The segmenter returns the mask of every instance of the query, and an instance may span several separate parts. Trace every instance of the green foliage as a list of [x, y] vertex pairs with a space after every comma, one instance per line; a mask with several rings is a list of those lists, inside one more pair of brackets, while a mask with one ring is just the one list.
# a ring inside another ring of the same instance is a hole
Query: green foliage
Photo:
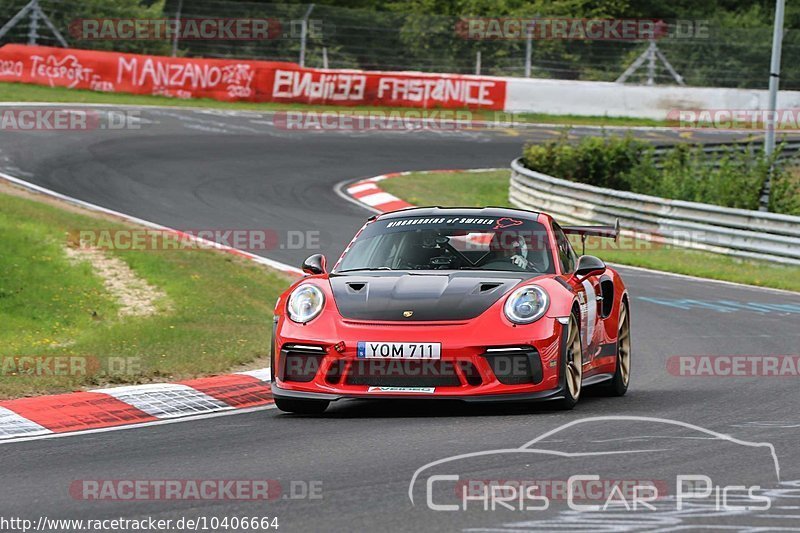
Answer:
[[[430, 59], [433, 64], [449, 65], [449, 71], [468, 71], [477, 51], [481, 51], [483, 72], [504, 75], [521, 75], [524, 61], [524, 42], [520, 40], [467, 40], [455, 38], [446, 31], [459, 17], [514, 17], [628, 19], [660, 19], [672, 24], [681, 21], [682, 33], [659, 39], [658, 46], [689, 85], [764, 88], [767, 82], [763, 72], [770, 58], [774, 2], [709, 0], [701, 2], [694, 0], [677, 0], [670, 2], [651, 0], [610, 0], [602, 2], [587, 0], [397, 0], [389, 4], [391, 10], [407, 15], [398, 21], [403, 46], [410, 56], [408, 61], [422, 64], [424, 59]], [[535, 40], [532, 51], [532, 77], [547, 78], [613, 81], [647, 48], [647, 42], [544, 40]], [[784, 34], [784, 57], [795, 57], [800, 50], [800, 33], [790, 30], [800, 24], [800, 6], [789, 3], [786, 13], [786, 26], [789, 30]], [[800, 83], [800, 63], [784, 61], [781, 79], [782, 88], [795, 89]], [[674, 83], [670, 74], [658, 63], [656, 74], [658, 83]], [[643, 82], [647, 69], [641, 69], [628, 81]], [[428, 25], [426, 31], [420, 31], [421, 21]], [[699, 25], [690, 32], [689, 24]]]
[[[730, 148], [715, 154], [704, 153], [701, 146], [680, 144], [668, 150], [657, 160], [654, 146], [629, 137], [602, 136], [582, 138], [578, 143], [571, 143], [566, 136], [543, 144], [526, 146], [522, 161], [528, 168], [560, 178], [596, 186], [668, 198], [746, 209], [757, 209], [761, 187], [769, 173], [770, 161], [764, 158], [761, 151], [752, 145], [745, 148]], [[776, 161], [773, 177], [771, 208], [776, 212], [800, 215], [800, 174], [792, 174]]]
[[631, 190], [626, 178], [642, 158], [647, 158], [652, 150], [649, 144], [637, 140], [629, 136], [623, 137], [585, 137], [577, 145], [570, 143], [565, 132], [559, 139], [539, 145], [530, 145], [525, 150], [523, 158], [527, 167], [543, 172], [550, 173], [540, 169], [548, 169], [556, 176], [575, 181], [597, 186], [626, 190]]
[[774, 212], [794, 214], [800, 214], [800, 166], [793, 169], [778, 173], [773, 179], [770, 210]]
[[[68, 10], [65, 5], [60, 9], [51, 11], [52, 22], [58, 27], [68, 27], [74, 21], [78, 19], [106, 18], [113, 19], [160, 19], [165, 18], [164, 9], [164, 0], [159, 0], [148, 5], [136, 0], [115, 0], [111, 2], [104, 0], [81, 0], [77, 3], [73, 0], [67, 0]], [[104, 40], [96, 40], [86, 41], [77, 39], [69, 33], [65, 36], [73, 48], [82, 48], [162, 55], [168, 55], [171, 48], [171, 43], [164, 40], [134, 40], [126, 41]]]
[[[525, 39], [468, 39], [456, 28], [464, 18], [481, 17], [491, 18], [660, 19], [671, 24], [701, 24], [702, 35], [691, 31], [658, 39], [659, 48], [689, 85], [758, 88], [765, 88], [771, 47], [773, 2], [750, 0], [675, 0], [671, 2], [652, 0], [387, 0], [324, 0], [313, 5], [306, 52], [307, 66], [322, 67], [322, 50], [326, 47], [330, 67], [473, 73], [478, 51], [481, 55], [482, 74], [523, 75], [525, 60]], [[71, 47], [169, 55], [173, 44], [168, 40], [81, 40], [69, 34], [70, 24], [78, 19], [162, 19], [175, 17], [179, 4], [184, 18], [267, 18], [281, 22], [277, 38], [263, 40], [183, 40], [178, 43], [178, 55], [190, 57], [254, 58], [296, 62], [300, 53], [299, 23], [310, 3], [290, 0], [266, 2], [227, 0], [197, 2], [173, 0], [39, 0], [43, 10], [67, 38]], [[536, 39], [532, 48], [532, 77], [545, 78], [614, 81], [649, 44], [641, 41]], [[781, 89], [800, 88], [800, 63], [788, 60], [800, 54], [800, 32], [792, 30], [800, 24], [800, 5], [787, 3]], [[28, 0], [5, 0], [0, 3], [0, 26], [26, 4]], [[0, 42], [28, 42], [28, 21], [22, 20]], [[48, 45], [58, 45], [48, 29], [40, 25], [38, 43]], [[656, 64], [656, 83], [675, 83], [660, 63]], [[642, 82], [648, 69], [641, 69], [628, 80], [633, 83]]]

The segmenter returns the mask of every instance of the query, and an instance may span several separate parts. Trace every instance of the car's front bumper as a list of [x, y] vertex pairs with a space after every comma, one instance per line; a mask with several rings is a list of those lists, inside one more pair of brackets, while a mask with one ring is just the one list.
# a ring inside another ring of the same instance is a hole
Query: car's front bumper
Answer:
[[[378, 324], [338, 321], [313, 328], [284, 320], [276, 326], [273, 386], [273, 394], [277, 398], [336, 400], [343, 398], [438, 399], [457, 399], [469, 401], [503, 401], [548, 400], [563, 398], [563, 380], [561, 374], [561, 362], [563, 327], [556, 319], [545, 317], [533, 324], [516, 327], [496, 323], [488, 324], [478, 321], [456, 324]], [[357, 345], [359, 341], [374, 342], [441, 342], [441, 360], [361, 359], [357, 358]]]
[[548, 401], [564, 399], [564, 392], [562, 386], [552, 390], [524, 393], [471, 395], [423, 394], [404, 393], [400, 394], [348, 393], [344, 394], [332, 393], [307, 392], [287, 389], [283, 389], [273, 383], [272, 389], [273, 397], [281, 399], [297, 399], [331, 401], [335, 401], [343, 399], [380, 399], [403, 400], [458, 400], [468, 402], [484, 402], [488, 403], [503, 402]]

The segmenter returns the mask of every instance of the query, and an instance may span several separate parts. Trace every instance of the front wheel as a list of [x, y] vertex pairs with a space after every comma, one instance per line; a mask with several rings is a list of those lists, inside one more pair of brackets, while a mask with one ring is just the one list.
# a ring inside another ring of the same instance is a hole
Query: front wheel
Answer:
[[627, 392], [630, 380], [631, 354], [631, 337], [630, 318], [627, 305], [624, 301], [621, 306], [618, 329], [617, 352], [617, 361], [616, 370], [612, 380], [605, 385], [604, 390], [607, 395], [619, 397], [624, 396]]
[[566, 332], [566, 340], [564, 352], [562, 358], [562, 370], [564, 377], [564, 398], [558, 401], [557, 408], [564, 410], [572, 410], [578, 402], [581, 393], [582, 383], [582, 366], [583, 362], [582, 351], [582, 344], [578, 320], [573, 312], [570, 316]]
[[321, 414], [326, 410], [330, 402], [325, 400], [312, 400], [275, 398], [276, 407], [280, 410], [285, 412], [299, 414]]

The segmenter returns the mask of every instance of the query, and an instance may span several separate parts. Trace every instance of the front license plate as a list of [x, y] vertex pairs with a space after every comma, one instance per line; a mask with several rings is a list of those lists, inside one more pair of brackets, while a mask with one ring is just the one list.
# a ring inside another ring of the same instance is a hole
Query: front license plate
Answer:
[[441, 343], [395, 343], [373, 342], [359, 341], [357, 347], [357, 357], [360, 359], [441, 359]]

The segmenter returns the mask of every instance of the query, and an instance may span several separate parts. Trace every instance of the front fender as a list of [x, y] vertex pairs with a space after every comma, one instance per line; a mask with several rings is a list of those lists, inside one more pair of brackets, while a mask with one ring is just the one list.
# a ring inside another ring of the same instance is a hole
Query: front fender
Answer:
[[537, 281], [537, 283], [547, 291], [550, 297], [550, 306], [545, 316], [551, 318], [568, 317], [572, 311], [573, 305], [577, 300], [577, 296], [569, 285], [561, 278], [555, 277]]

